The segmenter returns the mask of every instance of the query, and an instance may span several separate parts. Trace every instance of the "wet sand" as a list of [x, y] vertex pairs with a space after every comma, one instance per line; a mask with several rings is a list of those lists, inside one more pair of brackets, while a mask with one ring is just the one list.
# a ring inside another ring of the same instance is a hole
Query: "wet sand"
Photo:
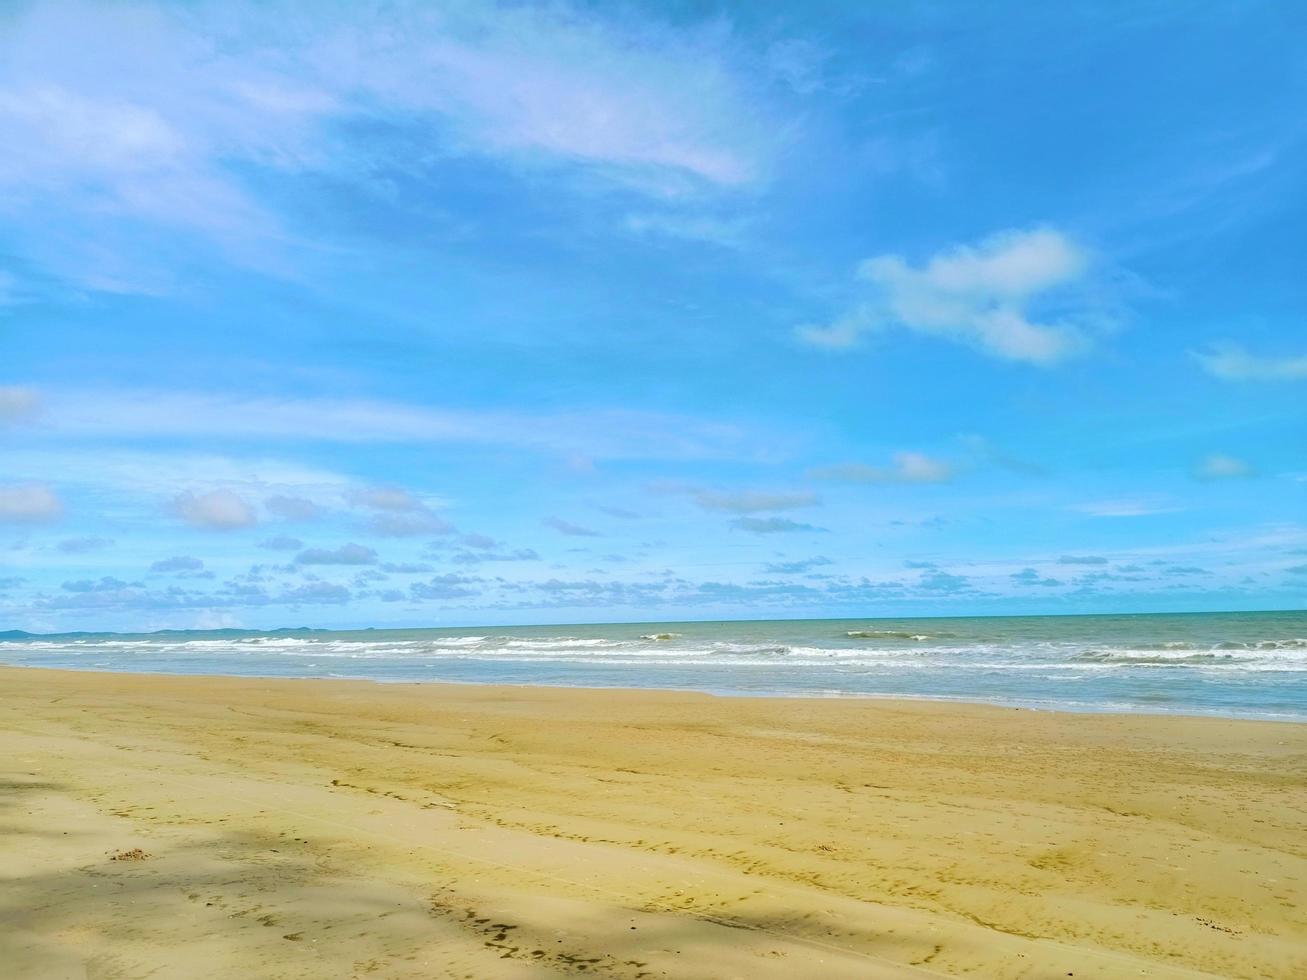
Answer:
[[1195, 718], [1067, 714], [926, 702], [723, 698], [681, 693], [94, 674], [0, 668], [0, 961], [8, 975], [26, 978], [319, 977], [620, 978], [1061, 977], [1307, 977], [1307, 725]]

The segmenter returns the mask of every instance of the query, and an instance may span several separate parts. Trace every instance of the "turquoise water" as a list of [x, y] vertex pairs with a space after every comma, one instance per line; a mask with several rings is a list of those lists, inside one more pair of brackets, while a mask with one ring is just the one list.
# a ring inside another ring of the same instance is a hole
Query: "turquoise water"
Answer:
[[340, 631], [189, 631], [143, 634], [0, 635], [0, 662], [29, 666], [193, 674], [355, 678], [382, 681], [437, 681], [691, 689], [725, 694], [899, 696], [969, 700], [1076, 710], [1138, 710], [1307, 719], [1307, 611], [1209, 614], [721, 622]]

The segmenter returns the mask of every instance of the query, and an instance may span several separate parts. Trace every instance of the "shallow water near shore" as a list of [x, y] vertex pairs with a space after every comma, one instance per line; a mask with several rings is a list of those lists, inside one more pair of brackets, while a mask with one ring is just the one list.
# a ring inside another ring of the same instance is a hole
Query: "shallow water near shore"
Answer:
[[954, 699], [1076, 710], [1179, 712], [1307, 720], [1307, 611], [1283, 612], [613, 624], [599, 625], [371, 630], [173, 631], [145, 634], [0, 634], [0, 663], [74, 669], [252, 676], [353, 678], [395, 682], [432, 681], [701, 690], [724, 694], [884, 696]]

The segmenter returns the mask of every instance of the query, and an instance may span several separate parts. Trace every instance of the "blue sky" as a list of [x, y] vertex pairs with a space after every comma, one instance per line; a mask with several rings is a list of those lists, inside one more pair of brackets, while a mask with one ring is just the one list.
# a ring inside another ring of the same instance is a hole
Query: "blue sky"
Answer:
[[5, 3], [0, 19], [0, 627], [35, 629], [412, 625], [825, 616], [1301, 608], [1307, 598], [1307, 179], [1307, 9], [1290, 3], [427, 4], [368, 3]]

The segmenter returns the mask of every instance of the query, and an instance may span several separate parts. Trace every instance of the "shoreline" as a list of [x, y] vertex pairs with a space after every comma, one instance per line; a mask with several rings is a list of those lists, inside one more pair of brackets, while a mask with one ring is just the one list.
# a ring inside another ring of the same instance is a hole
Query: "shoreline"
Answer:
[[570, 691], [661, 692], [692, 695], [704, 695], [725, 700], [842, 701], [934, 703], [1072, 715], [1183, 718], [1280, 723], [1290, 725], [1307, 724], [1307, 714], [1233, 712], [1214, 709], [1208, 711], [1187, 707], [1171, 709], [1115, 704], [1099, 707], [1087, 702], [1038, 701], [1027, 699], [986, 699], [920, 694], [831, 691], [827, 692], [737, 691], [725, 689], [615, 685], [591, 685], [541, 682], [509, 682], [449, 679], [392, 679], [319, 675], [188, 673], [89, 667], [44, 667], [0, 661], [0, 670], [28, 670], [80, 674], [207, 679], [235, 679], [368, 684], [381, 686], [414, 685], [519, 689], [544, 689]]
[[12, 636], [35, 638], [82, 636], [150, 636], [195, 633], [271, 634], [312, 632], [345, 633], [425, 630], [462, 632], [511, 629], [537, 629], [611, 627], [680, 626], [859, 622], [874, 623], [1023, 619], [1063, 619], [1153, 617], [1217, 617], [1233, 615], [1291, 615], [1307, 613], [1307, 607], [1259, 608], [1247, 609], [1118, 611], [1114, 612], [1066, 612], [996, 613], [883, 616], [836, 616], [810, 617], [678, 620], [591, 620], [583, 622], [566, 621], [538, 623], [410, 625], [404, 626], [281, 626], [264, 629], [254, 627], [172, 628], [138, 631], [124, 630], [102, 631], [80, 630], [57, 632], [33, 632], [17, 628], [0, 631], [0, 642]]
[[338, 977], [718, 977], [1081, 976], [1298, 976], [1307, 969], [1307, 730], [1296, 724], [1210, 717], [1013, 710], [985, 704], [882, 698], [722, 698], [700, 692], [162, 674], [0, 667], [0, 757], [7, 760], [0, 793], [1, 956], [37, 980], [102, 972], [135, 975]]

